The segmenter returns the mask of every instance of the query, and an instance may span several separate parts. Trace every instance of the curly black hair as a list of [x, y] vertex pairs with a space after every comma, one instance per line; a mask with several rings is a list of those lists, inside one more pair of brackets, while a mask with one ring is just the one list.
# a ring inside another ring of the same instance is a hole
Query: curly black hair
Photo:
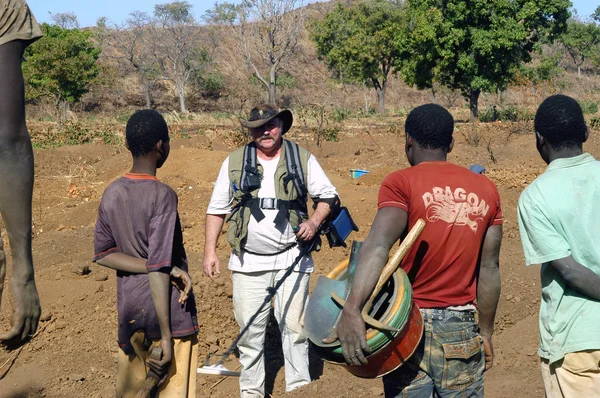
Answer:
[[566, 95], [558, 94], [546, 98], [539, 106], [534, 119], [534, 127], [536, 132], [546, 139], [553, 149], [557, 150], [579, 146], [584, 142], [587, 128], [581, 107], [576, 100]]
[[447, 151], [451, 143], [454, 126], [454, 121], [452, 116], [446, 109], [439, 105], [435, 104], [426, 104], [414, 108], [409, 114], [405, 123], [405, 132], [409, 135], [424, 149], [441, 149]]
[[126, 126], [126, 139], [128, 147], [133, 156], [137, 157], [145, 155], [151, 152], [154, 146], [161, 140], [165, 142], [169, 142], [168, 127], [162, 115], [158, 111], [151, 109], [137, 110], [129, 119]]

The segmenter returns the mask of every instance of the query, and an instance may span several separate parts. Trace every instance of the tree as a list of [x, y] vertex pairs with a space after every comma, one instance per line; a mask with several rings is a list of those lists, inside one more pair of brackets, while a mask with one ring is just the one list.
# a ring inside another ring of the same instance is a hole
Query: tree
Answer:
[[525, 0], [407, 0], [407, 29], [409, 33], [403, 41], [403, 60], [410, 59], [401, 65], [401, 73], [406, 82], [421, 88], [430, 88], [434, 80], [452, 89], [458, 89], [469, 102], [472, 120], [478, 117], [478, 100], [481, 92], [492, 92], [504, 90], [522, 64], [531, 61], [530, 54], [543, 36], [550, 40], [564, 32], [569, 14], [570, 0], [543, 0], [539, 1]]
[[49, 12], [50, 18], [54, 24], [58, 26], [63, 29], [79, 29], [79, 24], [78, 19], [75, 13], [71, 12], [59, 13], [53, 13]]
[[26, 100], [33, 100], [47, 96], [54, 97], [57, 115], [57, 122], [60, 128], [62, 119], [68, 110], [70, 104], [77, 102], [88, 91], [91, 84], [98, 75], [99, 69], [97, 62], [101, 49], [95, 47], [90, 39], [91, 35], [90, 31], [81, 31], [77, 29], [64, 29], [59, 26], [43, 23], [42, 28], [44, 36], [27, 48], [23, 65], [23, 73], [27, 85]]
[[335, 73], [336, 77], [355, 82], [370, 85], [376, 90], [378, 102], [378, 113], [385, 113], [385, 95], [387, 87], [388, 76], [399, 63], [401, 51], [399, 46], [404, 20], [404, 10], [399, 6], [386, 0], [376, 0], [345, 8], [340, 3], [320, 21], [316, 23], [313, 27], [311, 36], [316, 45], [319, 59], [325, 60], [329, 69]]
[[163, 78], [173, 82], [176, 93], [179, 98], [180, 110], [183, 113], [187, 112], [185, 101], [186, 86], [195, 73], [201, 73], [213, 62], [208, 50], [201, 45], [202, 41], [198, 27], [191, 12], [192, 5], [185, 1], [176, 1], [171, 3], [155, 5], [154, 13], [155, 21], [153, 25], [152, 53], [160, 68]]
[[114, 58], [123, 62], [128, 68], [132, 68], [140, 76], [142, 84], [142, 89], [147, 109], [152, 107], [151, 90], [153, 84], [160, 76], [159, 66], [156, 58], [152, 55], [153, 39], [151, 34], [152, 30], [152, 19], [146, 13], [135, 11], [130, 14], [126, 22], [120, 26], [114, 24], [110, 27], [106, 21], [97, 24], [100, 30], [103, 46], [108, 47], [115, 51], [110, 51], [108, 57]]
[[568, 20], [567, 31], [561, 35], [561, 40], [573, 62], [577, 68], [579, 79], [581, 76], [581, 67], [585, 60], [594, 56], [599, 51], [598, 46], [600, 43], [600, 29], [595, 22], [582, 22], [575, 19]]
[[285, 69], [284, 65], [291, 57], [295, 51], [307, 17], [306, 10], [302, 8], [305, 0], [242, 0], [242, 4], [224, 3], [216, 4], [214, 9], [207, 12], [204, 19], [210, 23], [234, 26], [237, 34], [238, 49], [243, 57], [247, 66], [264, 87], [268, 94], [268, 103], [277, 104], [276, 90], [278, 73]]

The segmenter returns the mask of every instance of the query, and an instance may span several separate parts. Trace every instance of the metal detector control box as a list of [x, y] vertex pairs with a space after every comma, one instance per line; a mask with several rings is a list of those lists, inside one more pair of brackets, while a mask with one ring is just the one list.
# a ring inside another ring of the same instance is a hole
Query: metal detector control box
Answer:
[[352, 231], [359, 231], [359, 229], [353, 221], [347, 208], [345, 207], [341, 207], [338, 214], [333, 220], [329, 222], [326, 228], [322, 233], [327, 237], [329, 245], [331, 248], [340, 246], [347, 247], [346, 240]]

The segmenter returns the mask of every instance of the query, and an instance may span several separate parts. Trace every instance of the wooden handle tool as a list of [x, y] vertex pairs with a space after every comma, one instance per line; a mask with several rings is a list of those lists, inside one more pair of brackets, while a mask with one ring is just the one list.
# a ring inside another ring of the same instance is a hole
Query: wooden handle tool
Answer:
[[371, 309], [374, 300], [388, 280], [395, 273], [403, 258], [404, 258], [423, 230], [426, 224], [423, 219], [418, 219], [405, 238], [401, 243], [398, 249], [383, 269], [376, 285], [369, 299], [363, 308], [362, 312], [363, 316], [367, 315]]
[[[419, 219], [411, 229], [398, 249], [383, 269], [376, 285], [361, 313], [363, 320], [368, 324], [378, 329], [395, 332], [399, 332], [400, 330], [384, 324], [368, 315], [372, 307], [373, 302], [385, 284], [396, 271], [402, 260], [406, 255], [423, 230], [426, 224], [423, 219]], [[332, 299], [343, 307], [346, 301], [333, 292], [331, 292]]]
[[[149, 372], [146, 379], [144, 383], [134, 398], [148, 398], [153, 389], [158, 385], [159, 379], [153, 372]], [[160, 360], [162, 356], [162, 349], [159, 347], [154, 347], [151, 354], [149, 359]]]

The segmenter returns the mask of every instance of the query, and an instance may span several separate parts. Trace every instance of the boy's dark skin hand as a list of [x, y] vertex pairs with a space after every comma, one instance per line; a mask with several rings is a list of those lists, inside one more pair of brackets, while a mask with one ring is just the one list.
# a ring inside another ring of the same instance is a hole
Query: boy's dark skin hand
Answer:
[[158, 320], [161, 333], [161, 339], [160, 344], [164, 355], [160, 361], [149, 359], [148, 364], [151, 369], [163, 379], [166, 375], [173, 357], [173, 339], [170, 327], [170, 307], [169, 303], [170, 295], [170, 278], [169, 274], [158, 271], [149, 273], [150, 286], [153, 300]]
[[160, 346], [163, 352], [161, 359], [162, 360], [148, 359], [147, 364], [151, 371], [159, 377], [159, 381], [158, 385], [162, 384], [166, 377], [173, 358], [173, 338], [161, 338]]

